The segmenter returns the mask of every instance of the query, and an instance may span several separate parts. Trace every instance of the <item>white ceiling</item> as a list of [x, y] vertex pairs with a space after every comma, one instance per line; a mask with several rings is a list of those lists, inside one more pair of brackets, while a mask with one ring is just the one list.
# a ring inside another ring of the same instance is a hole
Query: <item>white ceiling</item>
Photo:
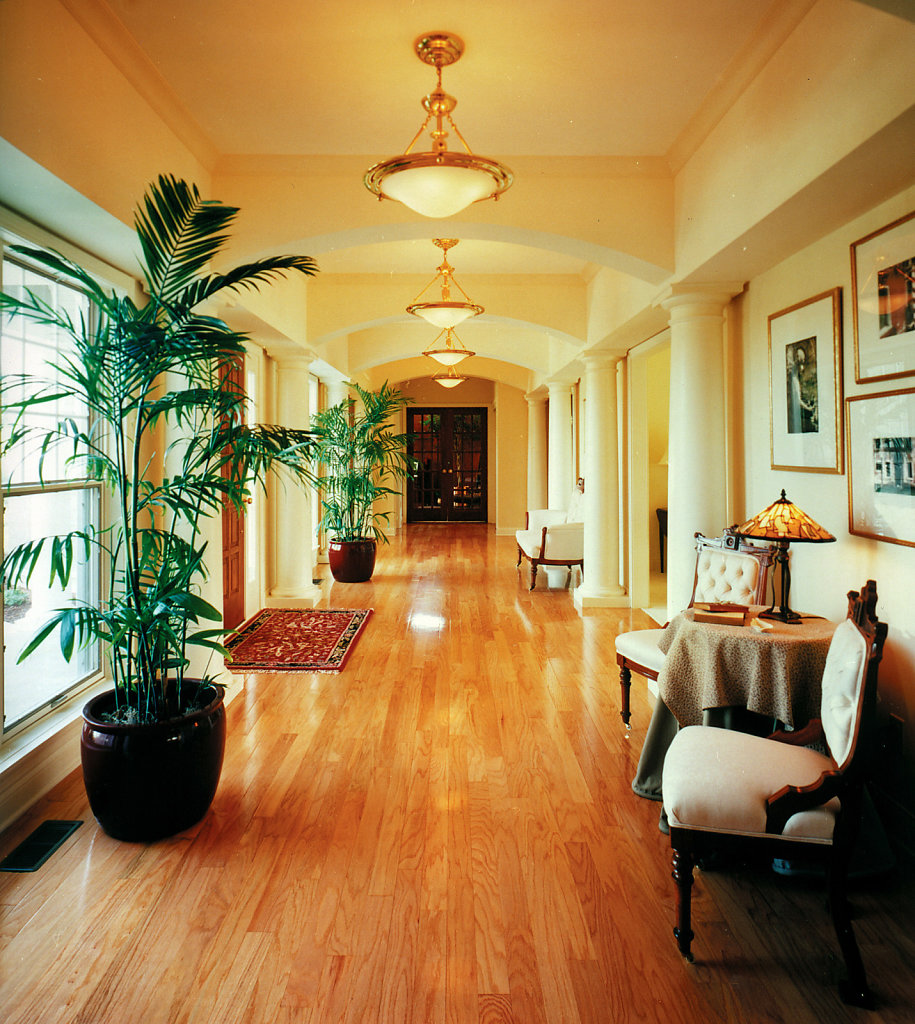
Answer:
[[[120, 68], [158, 95], [210, 152], [222, 157], [365, 156], [366, 166], [404, 151], [424, 120], [421, 99], [435, 86], [435, 71], [415, 56], [414, 40], [429, 31], [449, 31], [464, 39], [465, 55], [442, 73], [444, 88], [458, 99], [454, 120], [473, 151], [511, 163], [513, 157], [588, 156], [665, 160], [697, 124], [713, 123], [716, 99], [765, 49], [785, 19], [798, 18], [814, 0], [585, 0], [269, 0], [63, 0], [80, 19], [106, 23], [96, 38], [111, 51], [114, 43]], [[586, 261], [529, 247], [467, 240], [452, 256], [458, 275], [500, 273], [591, 274]], [[427, 242], [392, 241], [316, 253], [323, 273], [429, 273], [437, 266], [440, 253]]]
[[459, 100], [454, 119], [474, 150], [487, 155], [665, 156], [735, 57], [763, 30], [771, 3], [757, 0], [508, 0], [278, 0], [259, 3], [242, 0], [107, 0], [109, 7], [220, 154], [371, 154], [380, 159], [403, 151], [424, 118], [420, 99], [435, 86], [435, 72], [416, 58], [412, 45], [419, 34], [441, 30], [461, 35], [467, 49], [459, 62], [444, 71], [444, 87]]

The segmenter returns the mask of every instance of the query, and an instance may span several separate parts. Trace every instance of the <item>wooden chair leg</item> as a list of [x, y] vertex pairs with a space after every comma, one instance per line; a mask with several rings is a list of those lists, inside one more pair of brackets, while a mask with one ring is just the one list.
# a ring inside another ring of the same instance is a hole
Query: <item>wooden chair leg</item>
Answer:
[[535, 588], [538, 565], [537, 561], [532, 559], [531, 564], [531, 581], [529, 590], [533, 590]]
[[[829, 907], [838, 943], [844, 959], [848, 977], [838, 985], [841, 997], [846, 1004], [869, 1009], [873, 1009], [873, 998], [868, 986], [865, 970], [853, 928], [847, 894], [847, 878], [853, 843], [841, 822], [834, 837], [833, 855], [830, 859], [828, 877]], [[849, 793], [850, 800], [855, 798]]]
[[630, 721], [631, 714], [630, 709], [631, 671], [627, 666], [623, 665], [620, 668], [620, 683], [621, 705], [620, 714], [627, 731], [631, 730]]
[[693, 883], [693, 871], [694, 861], [691, 853], [674, 849], [672, 877], [677, 885], [677, 924], [673, 930], [680, 951], [689, 962], [693, 962], [691, 943], [693, 936], [691, 928], [691, 891]]
[[518, 557], [516, 567], [520, 567], [522, 560], [523, 556], [523, 552], [519, 544], [518, 549]]

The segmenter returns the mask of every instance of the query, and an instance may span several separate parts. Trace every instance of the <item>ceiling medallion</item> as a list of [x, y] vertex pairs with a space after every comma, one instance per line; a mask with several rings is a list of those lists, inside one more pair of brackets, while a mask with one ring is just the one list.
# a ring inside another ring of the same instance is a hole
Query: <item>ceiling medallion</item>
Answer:
[[[399, 201], [423, 216], [439, 218], [453, 215], [475, 202], [491, 198], [495, 199], [511, 185], [513, 178], [511, 170], [496, 160], [474, 154], [451, 117], [457, 101], [442, 89], [442, 68], [456, 62], [463, 53], [464, 43], [459, 37], [443, 32], [432, 32], [415, 40], [414, 48], [421, 61], [436, 67], [437, 87], [422, 100], [426, 118], [404, 153], [374, 165], [364, 175], [364, 185], [381, 199], [387, 198]], [[413, 147], [434, 118], [435, 126], [429, 130], [433, 147], [429, 151], [413, 152]], [[448, 151], [446, 121], [466, 151]]]

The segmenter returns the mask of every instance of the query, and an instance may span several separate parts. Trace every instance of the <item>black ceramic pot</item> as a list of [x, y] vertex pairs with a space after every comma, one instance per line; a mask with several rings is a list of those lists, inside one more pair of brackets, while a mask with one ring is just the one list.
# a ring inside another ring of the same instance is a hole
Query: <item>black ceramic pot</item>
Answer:
[[208, 810], [217, 789], [225, 749], [226, 723], [223, 686], [204, 683], [206, 707], [187, 715], [151, 725], [125, 725], [105, 721], [102, 716], [114, 707], [114, 691], [99, 695], [84, 706], [81, 755], [84, 782], [92, 812], [105, 832], [116, 840], [151, 841], [172, 835], [196, 824]]
[[340, 582], [362, 582], [370, 580], [374, 570], [376, 555], [376, 541], [372, 539], [364, 539], [352, 541], [342, 541], [332, 538], [329, 542], [328, 559], [334, 580]]

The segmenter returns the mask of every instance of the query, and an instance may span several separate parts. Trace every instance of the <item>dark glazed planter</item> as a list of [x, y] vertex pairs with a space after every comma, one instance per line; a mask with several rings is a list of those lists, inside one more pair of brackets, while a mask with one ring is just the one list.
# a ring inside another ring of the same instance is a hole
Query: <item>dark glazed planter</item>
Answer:
[[329, 542], [328, 558], [331, 571], [335, 581], [352, 583], [370, 581], [374, 570], [376, 555], [376, 542], [373, 538], [351, 541], [340, 541], [332, 538]]
[[206, 707], [188, 715], [152, 725], [125, 725], [104, 721], [101, 716], [114, 707], [113, 690], [92, 699], [83, 710], [84, 722], [81, 739], [81, 757], [84, 781], [92, 812], [105, 832], [118, 840], [146, 842], [167, 837], [195, 825], [205, 814], [214, 798], [221, 772], [226, 736], [226, 718], [223, 687], [217, 684], [206, 685], [213, 695]]

